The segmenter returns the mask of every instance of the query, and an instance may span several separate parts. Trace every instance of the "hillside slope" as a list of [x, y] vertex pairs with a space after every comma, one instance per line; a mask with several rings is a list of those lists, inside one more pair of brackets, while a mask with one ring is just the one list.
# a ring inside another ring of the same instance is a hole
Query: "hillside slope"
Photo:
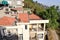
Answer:
[[25, 0], [24, 3], [24, 7], [27, 8], [36, 9], [38, 12], [41, 11], [45, 10], [43, 5], [39, 3], [36, 2], [38, 1], [34, 2], [32, 1], [34, 0]]

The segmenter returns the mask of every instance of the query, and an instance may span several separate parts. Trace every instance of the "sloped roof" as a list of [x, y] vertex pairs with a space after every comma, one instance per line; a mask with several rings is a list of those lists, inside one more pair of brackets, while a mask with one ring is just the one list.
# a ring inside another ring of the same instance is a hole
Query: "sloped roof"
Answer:
[[[31, 20], [38, 20], [42, 19], [38, 16], [34, 14], [23, 13], [19, 13], [17, 17], [18, 17], [20, 23], [21, 22], [26, 23], [30, 21]], [[6, 26], [10, 26], [14, 24], [13, 23], [17, 20], [14, 18], [5, 16], [1, 18], [0, 19], [0, 25]]]
[[18, 14], [18, 17], [21, 22], [28, 22], [29, 21], [28, 14], [26, 13], [22, 13]]
[[23, 13], [19, 13], [18, 15], [18, 19], [22, 22], [29, 22], [31, 20], [38, 20], [42, 19], [38, 16], [34, 14]]
[[0, 25], [8, 26], [13, 24], [15, 22], [15, 18], [12, 18], [10, 17], [5, 16], [1, 18], [0, 21]]
[[34, 14], [30, 14], [29, 17], [30, 20], [39, 20], [42, 19], [38, 16]]

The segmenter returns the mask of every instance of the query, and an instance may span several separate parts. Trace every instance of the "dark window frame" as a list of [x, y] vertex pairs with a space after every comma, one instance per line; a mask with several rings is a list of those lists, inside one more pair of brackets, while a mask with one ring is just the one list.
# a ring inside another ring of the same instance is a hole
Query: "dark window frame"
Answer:
[[27, 25], [25, 25], [25, 29], [27, 30]]

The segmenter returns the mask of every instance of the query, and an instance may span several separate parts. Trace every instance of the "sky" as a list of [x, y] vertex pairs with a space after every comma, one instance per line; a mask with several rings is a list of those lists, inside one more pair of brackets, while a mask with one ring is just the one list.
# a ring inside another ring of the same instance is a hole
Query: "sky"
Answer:
[[53, 5], [60, 6], [60, 0], [32, 0], [34, 1], [38, 1], [38, 3], [42, 3], [43, 5], [52, 6]]

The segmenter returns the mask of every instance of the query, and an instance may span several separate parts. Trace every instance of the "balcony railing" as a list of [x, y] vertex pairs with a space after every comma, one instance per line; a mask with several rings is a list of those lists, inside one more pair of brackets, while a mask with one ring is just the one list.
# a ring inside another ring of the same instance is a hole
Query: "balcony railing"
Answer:
[[44, 24], [39, 24], [37, 27], [37, 24], [31, 24], [29, 29], [31, 30], [29, 31], [33, 31], [38, 32], [36, 31], [40, 32], [38, 31], [44, 31]]

